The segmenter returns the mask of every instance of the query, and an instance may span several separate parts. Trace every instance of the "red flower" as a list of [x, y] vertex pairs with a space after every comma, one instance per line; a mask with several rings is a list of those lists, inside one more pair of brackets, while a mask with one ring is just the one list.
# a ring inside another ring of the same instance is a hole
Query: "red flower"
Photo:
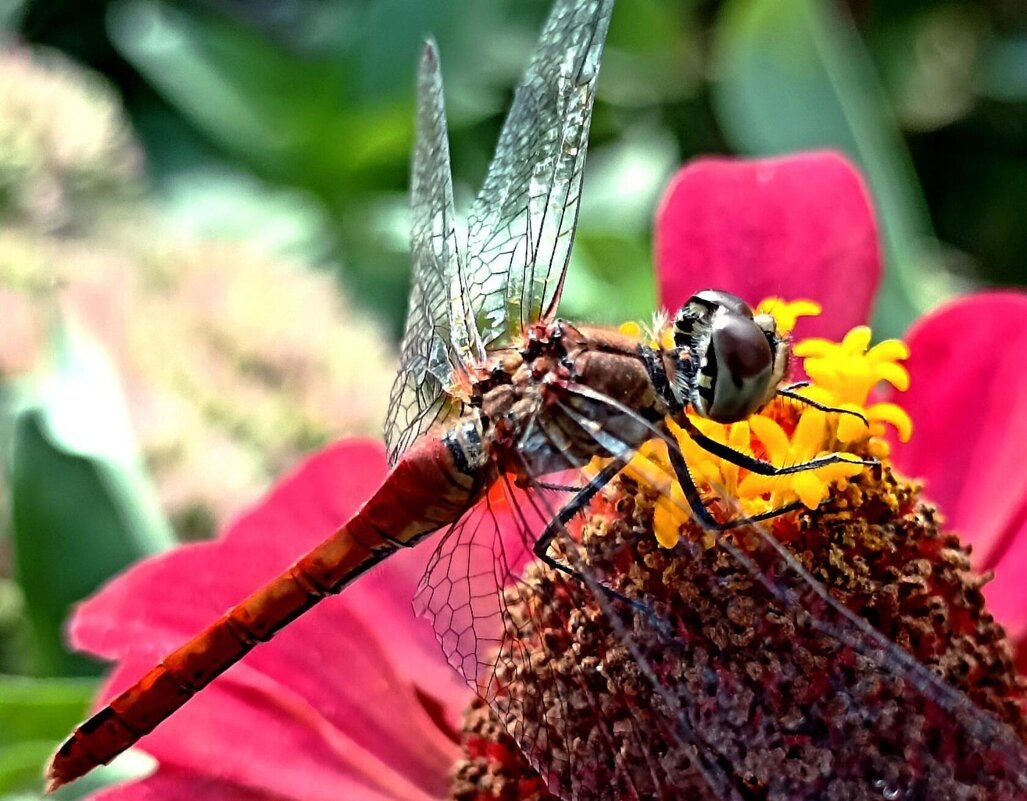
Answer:
[[[673, 179], [658, 214], [656, 240], [658, 269], [665, 307], [673, 309], [698, 287], [712, 286], [733, 291], [752, 304], [770, 296], [814, 299], [823, 305], [823, 315], [798, 321], [796, 339], [812, 336], [841, 337], [850, 327], [866, 322], [879, 276], [878, 236], [866, 188], [856, 170], [840, 155], [824, 152], [754, 161], [711, 159], [688, 165]], [[905, 475], [926, 480], [925, 495], [937, 504], [953, 530], [972, 546], [977, 571], [995, 570], [995, 580], [984, 588], [990, 611], [1003, 624], [1027, 668], [1027, 596], [1021, 580], [1027, 569], [1027, 472], [1022, 451], [1027, 438], [1027, 371], [1027, 295], [1016, 292], [991, 292], [958, 299], [918, 320], [906, 338], [912, 355], [905, 364], [911, 376], [910, 390], [890, 398], [902, 404], [913, 420], [913, 438], [907, 443], [893, 443], [892, 460]]]
[[[103, 799], [412, 799], [444, 796], [447, 772], [459, 755], [453, 731], [470, 692], [446, 668], [426, 623], [415, 619], [409, 608], [419, 570], [432, 549], [430, 543], [394, 557], [338, 598], [327, 601], [251, 654], [139, 745], [160, 760], [160, 769], [148, 779], [101, 793]], [[839, 155], [818, 153], [760, 161], [704, 160], [687, 167], [674, 179], [657, 217], [657, 253], [664, 306], [675, 309], [695, 290], [712, 286], [734, 291], [752, 303], [771, 295], [819, 300], [825, 314], [800, 321], [797, 334], [838, 337], [867, 317], [879, 276], [877, 233], [866, 189], [856, 171]], [[902, 402], [914, 419], [914, 441], [894, 451], [906, 474], [921, 475], [955, 528], [980, 534], [977, 553], [982, 568], [997, 567], [999, 577], [989, 590], [992, 606], [1019, 636], [1027, 626], [1027, 616], [1015, 586], [1018, 565], [1027, 561], [1027, 477], [1015, 450], [1027, 433], [1027, 418], [1015, 416], [1027, 400], [1027, 379], [1019, 365], [1027, 345], [1027, 296], [982, 295], [959, 302], [921, 321], [911, 334], [913, 387]], [[78, 609], [70, 632], [75, 646], [118, 663], [102, 697], [108, 698], [234, 602], [277, 573], [354, 511], [386, 474], [381, 446], [347, 441], [316, 455], [214, 543], [188, 546], [136, 566]]]
[[1027, 294], [1009, 291], [984, 293], [955, 300], [918, 321], [906, 337], [912, 354], [906, 364], [911, 376], [911, 388], [900, 399], [915, 423], [912, 440], [893, 448], [893, 459], [905, 474], [925, 480], [925, 495], [940, 507], [950, 529], [959, 532], [964, 541], [973, 545], [974, 567], [981, 572], [993, 570], [996, 578], [983, 589], [989, 610], [1004, 627], [1015, 646], [1021, 671], [1027, 670], [1027, 594], [1022, 577], [1027, 573], [1027, 463], [1023, 449], [1027, 439]]

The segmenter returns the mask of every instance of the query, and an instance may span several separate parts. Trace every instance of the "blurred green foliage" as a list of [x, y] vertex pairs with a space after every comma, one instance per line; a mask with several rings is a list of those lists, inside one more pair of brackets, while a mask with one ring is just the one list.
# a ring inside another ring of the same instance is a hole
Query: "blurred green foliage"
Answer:
[[[253, 244], [270, 254], [334, 273], [342, 293], [376, 314], [395, 336], [402, 327], [408, 283], [406, 190], [413, 117], [414, 68], [423, 36], [432, 32], [442, 52], [458, 207], [471, 199], [483, 176], [514, 86], [550, 2], [544, 0], [0, 0], [0, 46], [29, 45], [40, 59], [51, 49], [103, 76], [127, 110], [135, 136], [116, 135], [120, 121], [60, 90], [54, 103], [77, 110], [42, 122], [37, 142], [49, 142], [47, 123], [72, 137], [105, 130], [78, 166], [59, 163], [63, 148], [19, 151], [27, 125], [0, 102], [0, 290], [40, 281], [39, 264], [84, 243], [118, 253], [159, 272], [187, 259], [155, 233], [152, 215], [185, 238]], [[706, 153], [766, 154], [813, 147], [839, 147], [861, 164], [874, 194], [883, 233], [888, 278], [874, 319], [879, 334], [899, 334], [924, 308], [956, 289], [991, 283], [1026, 284], [1027, 209], [1027, 3], [1022, 0], [848, 0], [618, 0], [599, 88], [579, 231], [562, 310], [568, 316], [609, 322], [649, 316], [656, 302], [651, 263], [651, 218], [661, 190], [682, 161]], [[50, 362], [19, 383], [0, 377], [0, 445], [5, 459], [0, 532], [0, 669], [49, 676], [88, 674], [97, 667], [67, 653], [60, 639], [67, 608], [127, 563], [170, 544], [170, 529], [139, 460], [117, 378], [97, 344], [65, 322], [56, 323]], [[0, 677], [0, 793], [37, 793], [38, 763], [85, 708], [91, 681]], [[187, 314], [178, 324], [240, 354], [233, 379], [241, 404], [279, 390], [282, 365], [307, 365], [312, 354], [277, 353], [239, 320], [229, 334]], [[284, 428], [214, 402], [230, 394], [213, 380], [193, 397], [221, 437], [276, 452], [255, 474], [289, 460], [295, 450], [270, 448], [266, 431]], [[252, 270], [276, 298], [292, 273], [232, 253], [224, 273]], [[337, 361], [370, 354], [368, 327], [359, 341], [338, 339]], [[135, 240], [109, 227], [112, 208], [128, 203]], [[303, 426], [305, 447], [321, 441], [323, 417], [313, 412]], [[301, 306], [322, 289], [312, 281], [293, 296]], [[134, 137], [142, 142], [146, 175], [136, 174]], [[107, 123], [74, 129], [79, 110]], [[354, 405], [335, 382], [318, 391]], [[241, 343], [255, 343], [269, 353], [249, 353]]]
[[54, 676], [98, 674], [99, 664], [67, 651], [63, 623], [69, 606], [98, 588], [102, 582], [129, 564], [170, 546], [174, 537], [145, 474], [115, 373], [101, 350], [87, 335], [64, 324], [55, 330], [50, 368], [13, 388], [14, 397], [7, 405], [9, 479], [16, 577], [23, 592], [31, 634], [33, 674]]
[[906, 324], [947, 293], [948, 287], [931, 287], [931, 224], [902, 135], [863, 47], [843, 9], [814, 0], [734, 0], [726, 5], [716, 32], [715, 63], [719, 80], [714, 86], [714, 99], [727, 137], [743, 153], [784, 153], [803, 149], [842, 148], [860, 164], [878, 204], [887, 268], [874, 326], [879, 336], [900, 336]]
[[66, 733], [66, 727], [75, 725], [88, 708], [92, 694], [95, 690], [95, 682], [81, 679], [44, 680], [0, 675], [0, 796], [39, 782], [40, 766], [52, 750], [54, 742]]
[[62, 788], [50, 796], [44, 796], [41, 791], [41, 766], [53, 751], [54, 747], [87, 712], [96, 689], [96, 681], [83, 679], [40, 679], [17, 676], [0, 675], [0, 801], [42, 801], [43, 797], [57, 801], [76, 801], [109, 784], [130, 779], [145, 772], [151, 762], [140, 755], [133, 754], [108, 767], [102, 768], [76, 784]]

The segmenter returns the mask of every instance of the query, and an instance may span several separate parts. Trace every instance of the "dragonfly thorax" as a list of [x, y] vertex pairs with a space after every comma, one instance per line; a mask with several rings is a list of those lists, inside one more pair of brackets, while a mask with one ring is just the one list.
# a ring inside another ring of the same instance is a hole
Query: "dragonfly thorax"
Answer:
[[657, 387], [667, 381], [660, 356], [628, 336], [611, 329], [577, 326], [559, 320], [529, 330], [520, 353], [497, 360], [497, 368], [476, 385], [471, 408], [464, 414], [480, 421], [483, 445], [502, 472], [529, 476], [546, 474], [586, 464], [593, 456], [611, 456], [601, 436], [597, 437], [593, 427], [618, 442], [635, 448], [651, 436], [651, 426], [677, 410]]
[[779, 334], [774, 318], [768, 314], [754, 314], [751, 308], [737, 296], [720, 290], [704, 290], [692, 296], [679, 311], [673, 324], [677, 368], [671, 384], [678, 401], [703, 416], [724, 423], [736, 422], [753, 414], [772, 398], [776, 388], [787, 372], [788, 350], [786, 339]]

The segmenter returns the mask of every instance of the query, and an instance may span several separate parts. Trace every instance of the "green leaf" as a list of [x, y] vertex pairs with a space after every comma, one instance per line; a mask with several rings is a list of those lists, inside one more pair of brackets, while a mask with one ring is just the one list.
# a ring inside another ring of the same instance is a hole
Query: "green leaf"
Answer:
[[65, 649], [61, 631], [70, 606], [94, 591], [107, 579], [136, 560], [172, 545], [172, 533], [144, 472], [114, 370], [97, 344], [72, 326], [63, 323], [55, 334], [52, 367], [18, 388], [10, 414], [8, 454], [16, 577], [25, 598], [37, 672], [48, 675], [97, 673], [100, 666]]
[[[40, 679], [18, 676], [0, 675], [0, 752], [19, 743], [32, 740], [58, 741], [84, 718], [96, 688], [96, 680], [76, 678]], [[0, 759], [0, 765], [6, 760]]]
[[[58, 746], [86, 715], [96, 690], [96, 681], [91, 679], [40, 679], [0, 675], [0, 801], [42, 798], [43, 767]], [[120, 759], [109, 768], [96, 771], [84, 780], [61, 790], [49, 798], [55, 801], [71, 801], [85, 796], [111, 783], [140, 775], [152, 766], [152, 761], [135, 752], [130, 759]]]
[[620, 140], [592, 149], [587, 167], [574, 251], [561, 304], [561, 313], [571, 318], [612, 324], [649, 318], [657, 302], [651, 250], [651, 230], [653, 211], [667, 182], [680, 162], [677, 146], [667, 130], [650, 122], [640, 122], [627, 131]]
[[732, 0], [723, 7], [717, 24], [714, 99], [721, 125], [732, 144], [743, 153], [764, 154], [818, 148], [841, 149], [860, 166], [868, 180], [878, 210], [886, 256], [885, 280], [873, 321], [879, 336], [899, 336], [915, 317], [952, 291], [938, 271], [932, 229], [926, 205], [907, 149], [868, 56], [850, 19], [838, 4], [807, 0]]
[[175, 228], [198, 240], [224, 240], [245, 242], [259, 250], [312, 264], [319, 263], [330, 251], [332, 235], [327, 212], [309, 193], [293, 191], [260, 181], [248, 173], [230, 170], [224, 167], [208, 166], [204, 168], [179, 172], [167, 181], [161, 206], [166, 220]]
[[24, 0], [0, 0], [0, 41], [4, 40], [19, 28], [24, 12]]
[[95, 681], [78, 679], [32, 679], [24, 677], [0, 676], [0, 793], [11, 793], [18, 790], [38, 789], [41, 785], [42, 767], [58, 743], [85, 716], [96, 685]]
[[[329, 197], [345, 187], [355, 172], [376, 170], [381, 164], [406, 163], [413, 122], [408, 90], [399, 98], [383, 94], [363, 104], [355, 114], [352, 104], [356, 90], [342, 65], [321, 57], [297, 58], [268, 39], [222, 18], [151, 0], [130, 0], [112, 5], [107, 26], [113, 44], [173, 106], [229, 154], [245, 160], [270, 177], [307, 186]], [[408, 60], [412, 76], [416, 50], [411, 49]]]

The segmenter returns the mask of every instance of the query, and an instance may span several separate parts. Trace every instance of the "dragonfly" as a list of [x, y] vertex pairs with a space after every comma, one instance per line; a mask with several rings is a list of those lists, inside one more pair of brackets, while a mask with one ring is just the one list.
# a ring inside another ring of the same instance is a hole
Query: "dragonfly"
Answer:
[[[683, 708], [681, 687], [658, 671], [651, 641], [679, 648], [674, 632], [646, 600], [630, 597], [599, 578], [578, 557], [568, 526], [615, 479], [648, 441], [663, 440], [690, 515], [713, 534], [749, 526], [764, 545], [762, 561], [718, 535], [717, 544], [765, 586], [775, 602], [818, 609], [816, 624], [890, 676], [896, 676], [1001, 758], [1019, 790], [1027, 794], [1027, 769], [1022, 746], [1001, 724], [842, 606], [759, 526], [782, 509], [754, 517], [716, 517], [704, 500], [666, 423], [671, 420], [708, 452], [756, 473], [772, 476], [819, 468], [852, 458], [832, 453], [783, 468], [709, 438], [691, 421], [690, 414], [721, 422], [742, 421], [780, 394], [816, 406], [782, 385], [789, 368], [789, 344], [770, 315], [756, 313], [738, 297], [712, 288], [695, 292], [651, 344], [614, 329], [568, 322], [557, 315], [574, 240], [600, 62], [614, 0], [556, 0], [506, 118], [486, 177], [462, 228], [456, 218], [439, 55], [430, 39], [424, 46], [417, 81], [416, 137], [412, 163], [412, 286], [400, 360], [384, 427], [391, 471], [371, 498], [327, 539], [192, 638], [75, 730], [48, 765], [50, 790], [76, 779], [128, 749], [259, 644], [387, 558], [443, 529], [446, 535], [430, 559], [418, 598], [450, 662], [487, 702], [508, 711], [509, 688], [500, 682], [504, 617], [509, 615], [509, 586], [528, 559], [536, 559], [574, 590], [589, 592], [617, 627], [660, 703], [669, 742], [694, 763], [713, 798], [757, 798]], [[586, 797], [567, 777], [575, 766], [514, 723], [510, 731], [532, 765], [562, 798]], [[508, 508], [525, 546], [521, 555], [502, 550], [495, 497], [497, 487], [513, 500]], [[887, 777], [867, 777], [868, 797], [897, 798]], [[789, 798], [820, 798], [816, 786], [789, 790]], [[798, 578], [790, 585], [776, 579], [783, 570]], [[852, 687], [853, 703], [872, 703]], [[634, 632], [623, 624], [624, 612], [634, 616]], [[614, 772], [625, 758], [609, 753]], [[602, 469], [586, 471], [599, 457]]]

